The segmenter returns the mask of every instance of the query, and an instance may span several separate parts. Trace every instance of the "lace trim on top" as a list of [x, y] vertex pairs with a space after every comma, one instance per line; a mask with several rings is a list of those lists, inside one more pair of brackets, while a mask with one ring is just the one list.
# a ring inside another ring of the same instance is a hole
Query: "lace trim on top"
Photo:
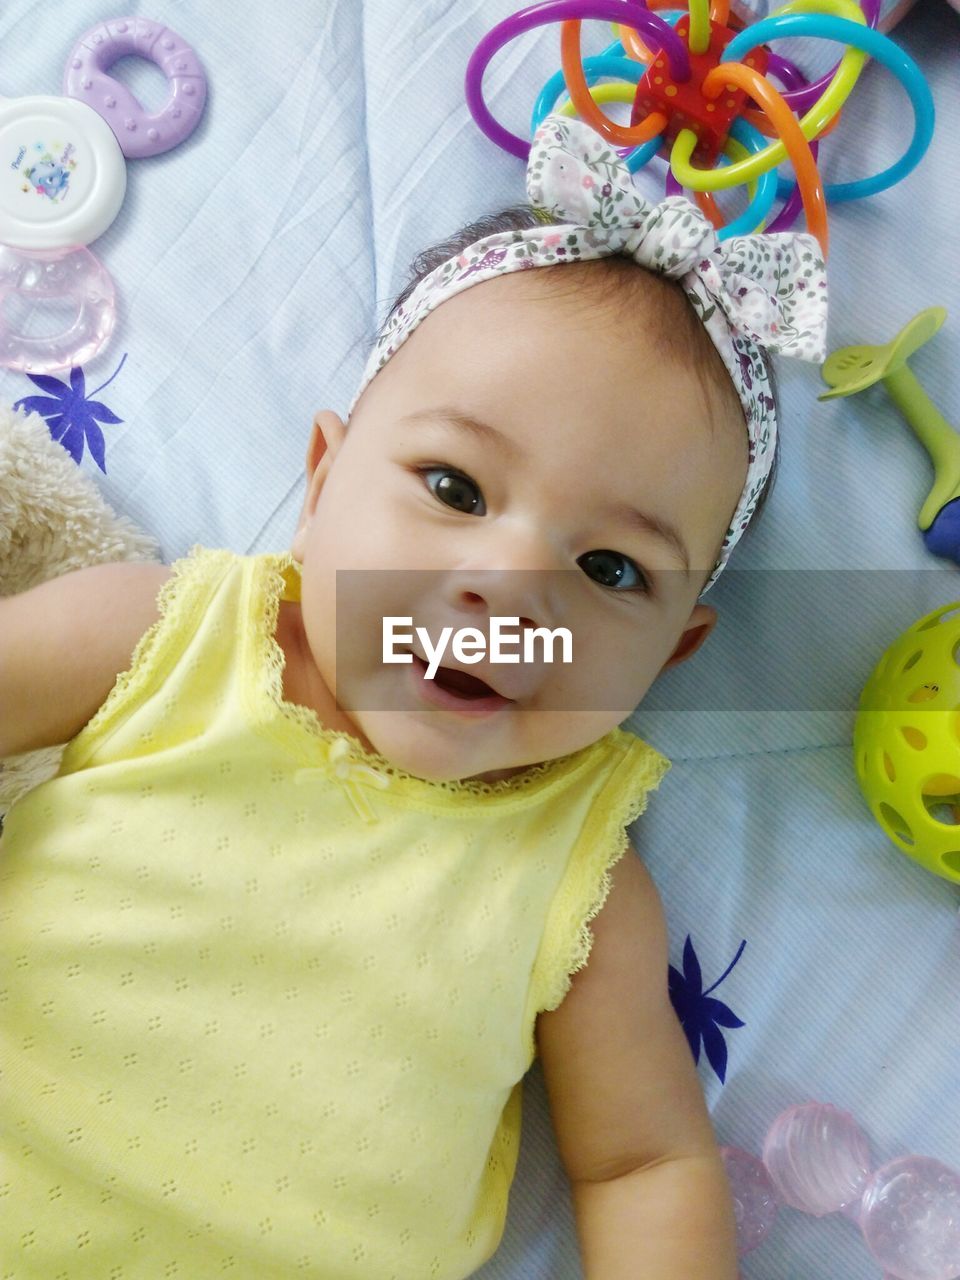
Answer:
[[168, 643], [168, 636], [190, 636], [193, 617], [205, 607], [212, 584], [219, 582], [234, 556], [228, 550], [210, 550], [197, 545], [192, 548], [188, 556], [176, 561], [170, 566], [170, 576], [160, 589], [156, 598], [158, 617], [138, 641], [127, 669], [119, 674], [108, 696], [91, 719], [67, 745], [61, 765], [61, 772], [73, 771], [95, 750], [98, 741], [106, 737], [124, 716], [126, 704], [132, 700], [140, 700], [160, 683], [167, 669], [175, 663], [181, 646]]
[[[611, 868], [628, 852], [626, 830], [646, 809], [651, 792], [656, 789], [671, 766], [669, 760], [637, 739], [635, 751], [647, 746], [647, 755], [625, 778], [622, 770], [617, 770], [608, 784], [619, 792], [605, 805], [605, 794], [599, 796], [592, 812], [592, 823], [584, 830], [581, 840], [582, 853], [574, 854], [576, 865], [568, 868], [553, 904], [545, 930], [540, 960], [535, 964], [532, 991], [534, 1013], [558, 1008], [572, 984], [572, 976], [587, 966], [594, 939], [588, 924], [602, 911], [612, 888]], [[536, 1048], [531, 1047], [531, 1060]]]
[[282, 715], [284, 719], [310, 737], [330, 744], [343, 743], [342, 752], [349, 748], [350, 758], [423, 793], [444, 792], [451, 796], [466, 797], [521, 796], [540, 791], [556, 779], [578, 768], [593, 754], [608, 751], [614, 742], [640, 741], [616, 727], [603, 738], [576, 752], [533, 765], [511, 777], [491, 782], [475, 779], [435, 781], [412, 774], [395, 765], [378, 752], [368, 751], [354, 735], [324, 726], [313, 709], [286, 700], [283, 695], [283, 674], [287, 657], [276, 638], [280, 602], [290, 576], [299, 577], [299, 566], [289, 553], [260, 555], [254, 559], [251, 608], [255, 631], [252, 641], [253, 670], [264, 678], [266, 707], [261, 705], [262, 712]]

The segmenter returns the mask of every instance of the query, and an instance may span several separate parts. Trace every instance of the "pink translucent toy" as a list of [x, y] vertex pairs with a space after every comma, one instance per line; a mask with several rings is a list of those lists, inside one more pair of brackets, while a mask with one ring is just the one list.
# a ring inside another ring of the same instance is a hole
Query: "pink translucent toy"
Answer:
[[776, 1118], [764, 1142], [762, 1158], [784, 1203], [794, 1208], [817, 1217], [846, 1209], [860, 1201], [872, 1166], [868, 1141], [851, 1116], [829, 1104], [810, 1104], [790, 1108]]
[[[0, 244], [0, 365], [20, 371], [48, 372], [84, 363], [98, 353], [110, 337], [115, 323], [115, 290], [111, 275], [97, 257], [86, 247], [24, 250]], [[57, 324], [55, 332], [46, 335], [27, 333], [25, 323], [36, 314], [57, 319], [66, 310], [68, 319]]]
[[738, 1147], [721, 1148], [736, 1207], [738, 1252], [742, 1255], [759, 1246], [770, 1233], [781, 1204], [817, 1217], [840, 1211], [860, 1228], [869, 1251], [883, 1269], [884, 1280], [957, 1280], [960, 1275], [960, 1173], [933, 1158], [917, 1155], [900, 1156], [872, 1172], [869, 1142], [852, 1116], [827, 1103], [813, 1103], [789, 1108], [776, 1118], [765, 1139], [762, 1160]]
[[780, 1201], [775, 1188], [763, 1163], [759, 1158], [739, 1148], [725, 1146], [721, 1150], [734, 1198], [738, 1254], [742, 1256], [760, 1245], [766, 1238], [772, 1228], [778, 1212]]
[[867, 1245], [889, 1276], [904, 1280], [953, 1280], [960, 1272], [960, 1174], [935, 1159], [919, 1156], [907, 1156], [890, 1162], [877, 1171], [870, 1180], [861, 1205], [860, 1222]]

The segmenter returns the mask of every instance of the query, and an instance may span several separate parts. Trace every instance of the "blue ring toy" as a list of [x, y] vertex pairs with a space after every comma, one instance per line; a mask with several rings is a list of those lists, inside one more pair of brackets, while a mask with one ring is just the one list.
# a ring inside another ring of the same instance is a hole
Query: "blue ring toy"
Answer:
[[[726, 47], [721, 61], [739, 61], [753, 48], [772, 39], [804, 35], [831, 39], [863, 50], [882, 64], [898, 78], [910, 98], [915, 120], [913, 137], [904, 155], [887, 169], [870, 177], [847, 183], [827, 184], [824, 189], [825, 198], [835, 203], [866, 197], [886, 189], [907, 176], [917, 165], [927, 149], [933, 133], [935, 112], [931, 91], [917, 65], [891, 41], [879, 32], [851, 20], [831, 16], [798, 14], [763, 19], [737, 35]], [[789, 195], [795, 184], [780, 178], [777, 191]]]
[[[746, 208], [734, 219], [717, 232], [718, 240], [723, 241], [734, 236], [749, 234], [753, 228], [766, 220], [773, 206], [777, 193], [777, 176], [774, 168], [758, 176], [756, 193]], [[749, 150], [758, 152], [768, 145], [769, 139], [742, 117], [736, 117], [729, 134]], [[721, 163], [729, 163], [727, 156], [721, 156]]]

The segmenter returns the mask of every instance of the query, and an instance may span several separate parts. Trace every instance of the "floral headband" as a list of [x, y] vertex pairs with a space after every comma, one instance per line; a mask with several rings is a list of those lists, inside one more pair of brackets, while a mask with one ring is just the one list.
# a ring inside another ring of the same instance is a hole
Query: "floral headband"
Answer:
[[370, 355], [350, 412], [373, 377], [431, 311], [460, 291], [507, 272], [624, 254], [641, 266], [680, 283], [723, 360], [740, 398], [750, 441], [746, 481], [715, 567], [701, 594], [713, 584], [754, 513], [772, 465], [778, 431], [765, 351], [820, 362], [825, 358], [827, 297], [825, 265], [813, 235], [796, 233], [757, 234], [728, 239], [722, 246], [710, 221], [684, 196], [672, 196], [653, 206], [642, 198], [620, 156], [588, 125], [554, 112], [540, 125], [531, 147], [525, 183], [531, 205], [561, 223], [489, 235], [431, 271], [393, 313]]

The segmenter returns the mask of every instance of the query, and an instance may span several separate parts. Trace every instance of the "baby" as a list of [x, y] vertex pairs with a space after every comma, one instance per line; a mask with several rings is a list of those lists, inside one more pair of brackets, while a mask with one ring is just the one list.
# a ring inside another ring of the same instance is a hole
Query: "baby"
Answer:
[[[666, 932], [657, 893], [625, 833], [668, 766], [658, 752], [620, 727], [661, 671], [692, 655], [717, 618], [702, 599], [767, 490], [777, 427], [762, 345], [814, 358], [823, 342], [823, 265], [809, 236], [783, 236], [720, 247], [710, 226], [683, 197], [646, 206], [616, 155], [586, 126], [551, 115], [536, 135], [527, 175], [534, 214], [509, 214], [507, 231], [475, 225], [425, 260], [382, 331], [345, 424], [332, 410], [318, 413], [307, 455], [307, 495], [289, 554], [242, 556], [200, 548], [171, 567], [127, 563], [82, 570], [0, 603], [0, 756], [68, 741], [59, 775], [13, 805], [0, 844], [1, 1061], [2, 1273], [18, 1280], [148, 1280], [229, 1275], [251, 1280], [422, 1280], [469, 1276], [500, 1242], [519, 1145], [522, 1077], [540, 1056], [561, 1156], [570, 1180], [585, 1275], [592, 1280], [733, 1280], [737, 1272], [732, 1204], [692, 1058], [668, 998]], [[493, 618], [515, 619], [522, 634], [569, 631], [570, 661], [476, 662], [444, 654], [434, 681], [423, 636], [471, 627], [488, 639]], [[384, 620], [408, 623], [398, 662], [384, 661]]]

